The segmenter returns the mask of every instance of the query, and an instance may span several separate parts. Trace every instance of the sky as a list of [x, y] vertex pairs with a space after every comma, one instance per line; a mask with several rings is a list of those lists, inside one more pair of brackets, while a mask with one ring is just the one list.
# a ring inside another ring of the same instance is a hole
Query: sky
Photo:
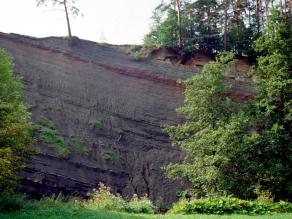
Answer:
[[[150, 30], [152, 12], [157, 5], [162, 1], [160, 0], [78, 0], [76, 5], [84, 15], [71, 19], [71, 23], [72, 35], [76, 36], [80, 38], [100, 42], [104, 42], [114, 44], [141, 44], [143, 38]], [[67, 36], [67, 31], [66, 21], [64, 12], [48, 4], [47, 7], [41, 6], [37, 8], [36, 0], [0, 0], [1, 11], [0, 16], [0, 32], [11, 33], [15, 33], [37, 37], [58, 36]]]

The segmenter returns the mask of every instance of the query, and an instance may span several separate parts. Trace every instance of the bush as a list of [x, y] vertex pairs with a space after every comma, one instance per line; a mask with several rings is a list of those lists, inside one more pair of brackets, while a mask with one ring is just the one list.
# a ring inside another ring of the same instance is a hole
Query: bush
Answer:
[[11, 212], [22, 209], [26, 204], [26, 200], [24, 195], [14, 194], [4, 193], [0, 193], [0, 212]]
[[126, 212], [131, 213], [145, 213], [147, 214], [154, 213], [155, 209], [154, 205], [152, 203], [148, 198], [147, 196], [142, 197], [140, 198], [136, 195], [129, 201], [124, 200], [120, 195], [115, 195], [111, 193], [110, 188], [106, 186], [102, 183], [99, 184], [99, 189], [93, 193], [91, 198], [88, 202], [87, 205], [89, 208], [110, 211]]
[[272, 213], [285, 213], [292, 212], [292, 204], [290, 203], [281, 201], [276, 203], [272, 202], [268, 202], [252, 201], [242, 200], [237, 198], [225, 197], [218, 197], [220, 198], [201, 199], [197, 199], [189, 200], [183, 199], [178, 202], [174, 204], [169, 213], [180, 214], [241, 214], [260, 215]]
[[40, 209], [50, 209], [48, 208], [55, 209], [60, 209], [62, 208], [71, 209], [75, 207], [80, 207], [82, 204], [82, 202], [78, 201], [75, 198], [74, 200], [64, 196], [61, 194], [57, 195], [54, 195], [50, 197], [45, 197], [37, 201], [32, 202], [32, 206], [35, 208]]
[[132, 199], [127, 203], [126, 211], [129, 213], [138, 213], [153, 214], [155, 211], [155, 207], [152, 203], [148, 198], [147, 196], [142, 197], [140, 198], [136, 195], [134, 195]]
[[115, 195], [111, 193], [110, 188], [105, 186], [103, 183], [100, 183], [99, 185], [99, 189], [93, 193], [91, 198], [88, 202], [88, 207], [95, 209], [107, 210], [112, 211], [125, 211], [127, 203], [126, 201], [122, 199], [123, 198], [119, 196], [115, 196]]
[[145, 60], [145, 59], [149, 58], [154, 49], [154, 47], [140, 46], [131, 46], [128, 51], [128, 54], [132, 60], [137, 61]]

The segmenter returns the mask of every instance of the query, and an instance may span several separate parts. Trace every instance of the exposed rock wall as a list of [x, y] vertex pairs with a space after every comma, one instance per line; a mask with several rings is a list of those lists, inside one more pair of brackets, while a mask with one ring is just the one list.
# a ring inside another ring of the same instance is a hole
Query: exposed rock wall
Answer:
[[[38, 154], [30, 161], [22, 174], [22, 190], [38, 194], [45, 194], [62, 191], [63, 193], [86, 194], [100, 182], [107, 184], [115, 191], [125, 196], [131, 196], [134, 192], [140, 195], [148, 194], [151, 199], [163, 198], [167, 202], [172, 202], [175, 198], [175, 192], [180, 185], [178, 182], [172, 182], [166, 179], [160, 167], [179, 159], [180, 153], [176, 148], [170, 147], [169, 139], [161, 129], [162, 125], [180, 121], [174, 110], [182, 104], [182, 87], [176, 83], [176, 79], [189, 77], [194, 73], [192, 67], [174, 66], [153, 60], [138, 62], [131, 60], [129, 56], [115, 46], [105, 45], [99, 45], [92, 42], [78, 40], [74, 47], [68, 47], [63, 39], [57, 38], [38, 39], [0, 33], [0, 47], [4, 48], [13, 56], [15, 65], [15, 72], [22, 76], [25, 84], [24, 95], [32, 115], [32, 121], [36, 124], [39, 118], [45, 117], [51, 120], [69, 145], [70, 139], [75, 138], [82, 139], [90, 150], [88, 155], [82, 154], [72, 148], [69, 156], [60, 155], [51, 147], [40, 140], [35, 143]], [[102, 125], [99, 129], [93, 127], [89, 124], [94, 118], [100, 118]], [[248, 90], [244, 95], [250, 95]]]

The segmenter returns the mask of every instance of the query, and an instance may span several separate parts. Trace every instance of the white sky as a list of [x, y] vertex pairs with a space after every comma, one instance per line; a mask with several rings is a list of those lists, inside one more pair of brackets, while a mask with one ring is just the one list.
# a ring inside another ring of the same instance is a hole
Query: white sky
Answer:
[[[142, 39], [150, 30], [151, 18], [153, 10], [162, 0], [78, 0], [76, 5], [84, 15], [83, 17], [80, 16], [71, 20], [72, 34], [80, 38], [95, 41], [102, 41], [113, 44], [137, 44], [142, 43]], [[0, 16], [0, 32], [11, 33], [15, 33], [37, 37], [56, 36], [63, 36], [67, 35], [67, 27], [64, 12], [56, 10], [50, 4], [46, 7], [43, 6], [39, 7], [36, 6], [36, 0], [0, 0], [0, 5], [1, 9]]]

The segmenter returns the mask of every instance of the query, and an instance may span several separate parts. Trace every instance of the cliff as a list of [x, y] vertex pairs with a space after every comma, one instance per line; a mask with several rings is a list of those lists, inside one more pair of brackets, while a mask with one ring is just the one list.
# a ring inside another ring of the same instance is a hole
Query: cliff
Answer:
[[[180, 121], [176, 114], [175, 109], [182, 104], [183, 97], [182, 93], [183, 89], [175, 80], [189, 77], [199, 71], [194, 65], [174, 65], [156, 58], [139, 61], [134, 61], [121, 47], [76, 39], [74, 47], [68, 47], [65, 40], [61, 38], [50, 37], [40, 39], [11, 34], [0, 33], [0, 44], [14, 59], [16, 73], [23, 77], [25, 100], [32, 114], [32, 121], [36, 127], [34, 133], [38, 138], [34, 144], [38, 153], [28, 163], [21, 175], [22, 180], [21, 185], [21, 190], [35, 194], [49, 194], [61, 192], [65, 194], [77, 194], [86, 195], [102, 181], [115, 191], [125, 196], [130, 196], [135, 193], [139, 195], [147, 194], [153, 200], [162, 198], [169, 203], [174, 201], [177, 189], [182, 186], [179, 182], [169, 181], [164, 175], [161, 167], [180, 158], [179, 150], [170, 146], [168, 136], [162, 132], [161, 126], [165, 124], [172, 124]], [[235, 74], [227, 75], [228, 82], [232, 84], [234, 88], [231, 95], [243, 100], [250, 99], [252, 91], [245, 76], [241, 77], [235, 67]], [[54, 146], [52, 138], [58, 138]], [[52, 133], [59, 135], [52, 137]]]

